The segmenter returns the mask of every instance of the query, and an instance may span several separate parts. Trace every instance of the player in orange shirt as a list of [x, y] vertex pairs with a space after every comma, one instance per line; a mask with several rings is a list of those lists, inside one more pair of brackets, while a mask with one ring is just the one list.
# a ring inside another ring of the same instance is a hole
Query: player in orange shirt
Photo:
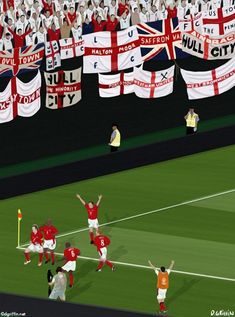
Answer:
[[161, 270], [157, 269], [149, 260], [148, 262], [151, 268], [154, 269], [154, 270], [158, 277], [157, 280], [157, 298], [160, 308], [160, 313], [165, 313], [167, 310], [164, 302], [166, 297], [167, 290], [169, 287], [169, 275], [173, 267], [175, 262], [174, 263], [173, 259], [168, 269], [164, 269], [166, 268], [163, 266], [159, 269]]

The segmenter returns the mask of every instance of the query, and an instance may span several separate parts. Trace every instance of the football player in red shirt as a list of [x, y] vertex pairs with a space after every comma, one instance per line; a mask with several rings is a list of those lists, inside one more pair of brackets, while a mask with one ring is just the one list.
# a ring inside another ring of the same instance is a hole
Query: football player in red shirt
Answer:
[[69, 287], [72, 287], [74, 283], [74, 280], [73, 271], [77, 270], [76, 269], [76, 260], [78, 256], [79, 254], [80, 256], [80, 250], [77, 248], [71, 247], [71, 243], [67, 242], [65, 244], [64, 256], [64, 260], [66, 261], [63, 267], [61, 268], [65, 271], [69, 273], [69, 280], [70, 282]]
[[94, 240], [94, 244], [97, 248], [97, 250], [100, 256], [100, 260], [97, 268], [96, 271], [100, 272], [105, 263], [106, 264], [112, 269], [113, 272], [115, 270], [115, 266], [109, 261], [107, 259], [107, 248], [110, 243], [110, 239], [106, 236], [100, 233], [98, 233], [95, 238]]
[[39, 259], [38, 266], [40, 266], [42, 265], [43, 253], [42, 241], [43, 237], [40, 231], [39, 230], [38, 225], [34, 224], [32, 227], [32, 230], [30, 238], [30, 245], [25, 249], [24, 253], [25, 257], [25, 261], [24, 264], [26, 265], [31, 262], [29, 253], [32, 252], [38, 252], [39, 254]]
[[81, 202], [85, 207], [87, 211], [88, 215], [89, 234], [90, 238], [90, 243], [93, 244], [94, 242], [94, 236], [93, 229], [96, 229], [96, 236], [98, 233], [98, 225], [99, 227], [97, 216], [98, 218], [98, 209], [100, 202], [102, 198], [102, 194], [98, 196], [98, 200], [96, 204], [93, 203], [95, 202], [91, 202], [91, 201], [87, 203], [83, 200], [79, 194], [76, 195], [76, 196]]
[[44, 238], [43, 248], [44, 250], [44, 255], [46, 259], [45, 263], [48, 263], [50, 260], [48, 254], [48, 250], [50, 250], [51, 258], [51, 262], [53, 266], [55, 261], [54, 250], [56, 246], [56, 241], [55, 236], [58, 232], [57, 228], [52, 225], [52, 223], [51, 219], [48, 219], [46, 224], [45, 225], [40, 227], [39, 229], [42, 234], [43, 234]]

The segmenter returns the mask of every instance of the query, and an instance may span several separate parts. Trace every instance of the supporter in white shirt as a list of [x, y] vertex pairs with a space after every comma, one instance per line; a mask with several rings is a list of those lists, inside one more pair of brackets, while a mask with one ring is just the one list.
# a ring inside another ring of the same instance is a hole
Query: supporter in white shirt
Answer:
[[53, 19], [53, 16], [50, 15], [50, 11], [48, 10], [44, 13], [46, 14], [42, 14], [42, 18], [43, 24], [46, 29], [50, 27]]
[[101, 1], [99, 7], [97, 9], [99, 17], [100, 15], [102, 19], [103, 20], [107, 20], [108, 8], [109, 7], [104, 7], [104, 3], [105, 2]]
[[181, 3], [178, 5], [177, 10], [177, 17], [180, 19], [184, 19], [189, 8], [187, 1], [188, 0], [181, 0]]
[[158, 17], [157, 7], [154, 5], [153, 4], [149, 12], [149, 22], [153, 22], [157, 21]]
[[110, 16], [112, 15], [116, 15], [114, 16], [117, 17], [118, 6], [118, 2], [116, 0], [112, 0], [109, 6], [109, 10], [108, 12]]
[[30, 34], [26, 36], [25, 41], [25, 45], [27, 46], [31, 46], [35, 44], [35, 37], [36, 37], [35, 33], [31, 32]]
[[6, 32], [4, 39], [3, 37], [4, 50], [8, 50], [13, 49], [12, 38], [11, 34], [8, 32]]
[[29, 27], [29, 23], [26, 19], [25, 15], [23, 14], [22, 14], [19, 19], [20, 20], [16, 21], [15, 26], [17, 32], [18, 29], [22, 29], [22, 31], [24, 34], [28, 25]]
[[88, 18], [90, 22], [92, 20], [92, 16], [94, 12], [94, 9], [92, 4], [90, 2], [88, 7], [85, 11], [85, 14]]
[[141, 23], [145, 23], [149, 22], [149, 15], [145, 7], [144, 6], [139, 14], [140, 20]]
[[199, 9], [198, 2], [195, 1], [197, 0], [191, 0], [191, 3], [188, 4], [188, 8], [190, 12], [190, 14], [195, 15], [199, 12]]
[[0, 51], [3, 51], [4, 49], [4, 45], [3, 38], [0, 38]]
[[31, 18], [29, 20], [30, 28], [34, 31], [32, 32], [36, 32], [40, 25], [42, 21], [41, 17], [37, 16], [36, 12], [33, 12]]
[[168, 12], [167, 12], [164, 0], [160, 0], [159, 2], [158, 15], [158, 20], [163, 20], [167, 18]]
[[130, 13], [126, 14], [126, 11], [125, 11], [120, 18], [119, 22], [120, 24], [120, 29], [122, 30], [127, 28], [130, 27]]
[[75, 40], [79, 40], [81, 38], [82, 34], [82, 30], [81, 26], [80, 26], [75, 22], [72, 28], [71, 29], [72, 35]]
[[35, 36], [35, 43], [45, 43], [46, 41], [47, 33], [41, 25], [39, 29], [36, 33]]

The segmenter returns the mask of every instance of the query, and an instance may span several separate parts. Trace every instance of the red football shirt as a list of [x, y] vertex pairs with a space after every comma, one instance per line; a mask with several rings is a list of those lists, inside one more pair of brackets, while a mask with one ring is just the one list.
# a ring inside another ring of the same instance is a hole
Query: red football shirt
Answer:
[[56, 228], [53, 226], [44, 225], [39, 228], [39, 230], [43, 233], [45, 241], [46, 240], [53, 240], [51, 239], [55, 240], [55, 236], [58, 232], [57, 228]]
[[48, 33], [49, 41], [56, 41], [58, 42], [60, 38], [60, 29], [58, 29], [54, 31], [53, 30], [49, 28], [47, 31]]
[[36, 233], [31, 232], [31, 240], [30, 238], [31, 242], [35, 245], [38, 244], [42, 245], [42, 239], [43, 237], [41, 232], [40, 231], [36, 231], [38, 232]]
[[110, 244], [110, 240], [107, 236], [101, 235], [97, 235], [99, 236], [96, 236], [94, 240], [94, 244], [97, 246], [97, 250], [99, 250], [104, 247], [106, 247]]
[[70, 247], [64, 250], [64, 256], [66, 260], [66, 262], [71, 261], [76, 261], [77, 258], [80, 253], [80, 250], [76, 248], [72, 247]]
[[88, 215], [88, 219], [92, 220], [97, 219], [98, 213], [98, 207], [99, 206], [95, 205], [91, 208], [87, 205], [89, 204], [85, 204], [85, 207], [87, 211]]

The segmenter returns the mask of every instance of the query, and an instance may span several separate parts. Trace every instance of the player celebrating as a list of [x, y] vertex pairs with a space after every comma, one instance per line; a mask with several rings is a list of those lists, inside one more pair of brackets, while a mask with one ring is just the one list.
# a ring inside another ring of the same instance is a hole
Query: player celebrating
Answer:
[[160, 306], [160, 313], [165, 313], [167, 310], [164, 302], [166, 297], [167, 290], [169, 286], [169, 275], [174, 265], [174, 262], [173, 259], [168, 269], [166, 271], [165, 267], [162, 266], [159, 271], [149, 260], [148, 262], [151, 268], [153, 268], [158, 277], [157, 280], [157, 299]]
[[46, 224], [45, 225], [40, 227], [39, 230], [43, 233], [44, 239], [43, 247], [44, 251], [44, 255], [46, 259], [45, 263], [47, 263], [50, 261], [48, 253], [48, 250], [50, 250], [51, 258], [51, 262], [53, 266], [55, 261], [54, 250], [56, 246], [56, 241], [55, 236], [58, 232], [57, 228], [52, 225], [52, 223], [51, 219], [48, 219]]
[[95, 204], [92, 202], [91, 201], [87, 203], [83, 200], [79, 194], [76, 195], [76, 196], [81, 202], [85, 207], [87, 211], [88, 215], [89, 234], [90, 238], [90, 243], [93, 244], [94, 242], [94, 236], [93, 229], [97, 230], [96, 231], [96, 236], [98, 233], [98, 226], [99, 226], [97, 217], [98, 215], [98, 209], [100, 202], [102, 198], [102, 195], [100, 195], [99, 194], [97, 203]]
[[38, 252], [39, 254], [39, 259], [38, 266], [41, 266], [42, 264], [43, 255], [42, 238], [43, 238], [42, 234], [39, 230], [38, 225], [34, 224], [32, 227], [32, 230], [30, 240], [31, 241], [30, 245], [26, 248], [24, 252], [25, 258], [26, 259], [24, 263], [26, 265], [31, 262], [29, 253], [32, 252]]
[[76, 260], [78, 256], [79, 254], [80, 256], [80, 250], [70, 246], [72, 245], [68, 242], [66, 242], [65, 245], [64, 256], [64, 260], [66, 260], [66, 262], [62, 268], [63, 270], [68, 272], [69, 274], [69, 280], [70, 282], [69, 287], [72, 287], [74, 283], [74, 279], [73, 272], [74, 271], [76, 270]]
[[109, 261], [107, 259], [107, 247], [110, 243], [110, 239], [106, 236], [100, 233], [98, 233], [95, 238], [94, 241], [94, 243], [100, 256], [100, 260], [97, 268], [96, 271], [100, 272], [105, 263], [106, 264], [112, 269], [113, 272], [115, 270], [115, 266]]

